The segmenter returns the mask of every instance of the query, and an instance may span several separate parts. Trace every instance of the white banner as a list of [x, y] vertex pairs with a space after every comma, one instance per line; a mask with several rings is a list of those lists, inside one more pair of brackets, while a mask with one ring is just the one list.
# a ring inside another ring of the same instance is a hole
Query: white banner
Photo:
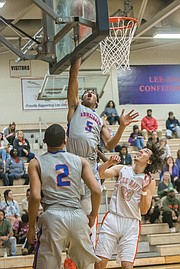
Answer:
[[13, 78], [20, 77], [26, 77], [31, 76], [31, 62], [30, 60], [22, 61], [17, 63], [17, 62], [14, 61], [16, 60], [10, 60], [9, 63], [9, 68], [10, 76], [11, 78], [15, 77]]
[[23, 78], [21, 79], [22, 99], [22, 106], [23, 110], [52, 110], [56, 109], [67, 108], [68, 107], [67, 103], [67, 99], [65, 100], [37, 100], [38, 94], [41, 88], [42, 82], [43, 84], [43, 79], [33, 78]]

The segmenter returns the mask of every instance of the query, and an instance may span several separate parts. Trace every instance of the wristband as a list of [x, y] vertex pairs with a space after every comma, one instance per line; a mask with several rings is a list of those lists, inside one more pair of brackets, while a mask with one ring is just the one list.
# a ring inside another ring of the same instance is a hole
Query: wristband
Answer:
[[147, 194], [147, 191], [142, 191], [141, 195], [144, 196], [148, 195]]

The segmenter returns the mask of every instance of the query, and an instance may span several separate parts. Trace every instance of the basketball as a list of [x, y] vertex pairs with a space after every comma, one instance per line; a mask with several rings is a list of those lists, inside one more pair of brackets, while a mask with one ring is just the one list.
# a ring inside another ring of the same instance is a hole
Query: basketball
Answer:
[[93, 20], [94, 16], [94, 11], [93, 13], [94, 9], [93, 4], [92, 5], [91, 0], [75, 0], [73, 4], [73, 16], [76, 16], [85, 18], [91, 20]]
[[[73, 4], [73, 16], [76, 16], [85, 18], [91, 20], [93, 20], [94, 16], [94, 8], [90, 0], [85, 0], [87, 1], [81, 0], [75, 0]], [[86, 37], [92, 33], [92, 32], [91, 28], [80, 24], [79, 27], [79, 42], [83, 41]]]

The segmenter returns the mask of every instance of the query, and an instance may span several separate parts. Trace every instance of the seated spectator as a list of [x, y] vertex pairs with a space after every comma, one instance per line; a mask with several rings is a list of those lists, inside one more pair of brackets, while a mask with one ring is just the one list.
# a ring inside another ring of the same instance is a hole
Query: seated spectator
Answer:
[[180, 177], [180, 148], [177, 152], [177, 157], [175, 163], [178, 167], [179, 171], [179, 179]]
[[27, 173], [26, 172], [25, 166], [23, 161], [20, 159], [18, 150], [13, 148], [10, 152], [10, 158], [7, 159], [6, 166], [6, 171], [8, 174], [9, 185], [12, 186], [13, 184], [14, 179], [24, 178], [25, 180], [24, 186], [29, 184], [29, 177]]
[[158, 198], [152, 198], [151, 206], [147, 213], [144, 216], [143, 214], [143, 218], [145, 222], [146, 223], [155, 223], [157, 221], [161, 221], [159, 220], [160, 214], [160, 201], [158, 200], [161, 200], [157, 197]]
[[170, 148], [167, 142], [167, 139], [165, 138], [161, 138], [159, 141], [159, 143], [160, 147], [164, 150], [164, 154], [161, 156], [164, 161], [167, 157], [171, 156], [171, 153]]
[[148, 137], [151, 137], [152, 136], [152, 132], [155, 131], [157, 132], [159, 138], [160, 136], [161, 138], [162, 131], [158, 130], [158, 124], [156, 119], [152, 117], [152, 109], [148, 109], [147, 112], [147, 116], [144, 117], [141, 122], [141, 128], [143, 136], [147, 141]]
[[4, 184], [4, 186], [9, 186], [9, 182], [5, 172], [4, 171], [4, 164], [2, 160], [0, 160], [0, 179], [2, 179]]
[[117, 121], [119, 125], [120, 123], [120, 118], [117, 111], [115, 107], [115, 104], [113, 100], [110, 100], [107, 104], [103, 112], [101, 113], [100, 117], [105, 117], [105, 121], [106, 119], [109, 123], [111, 125], [115, 122]]
[[7, 157], [8, 159], [9, 153], [8, 155], [9, 151], [9, 145], [10, 147], [8, 140], [5, 138], [4, 137], [2, 132], [0, 132], [0, 159], [1, 157], [4, 164], [5, 166], [6, 162]]
[[148, 142], [146, 143], [151, 142], [155, 144], [159, 144], [159, 140], [158, 135], [156, 131], [153, 131], [152, 134], [152, 136], [148, 138]]
[[180, 188], [179, 171], [178, 166], [175, 164], [174, 159], [172, 156], [171, 156], [167, 157], [167, 158], [165, 162], [165, 164], [160, 175], [161, 182], [162, 180], [162, 176], [165, 171], [168, 171], [169, 172], [171, 177], [171, 181], [174, 187], [176, 186], [177, 191], [180, 192]]
[[7, 128], [6, 126], [3, 130], [3, 133], [5, 137], [9, 142], [10, 145], [13, 145], [13, 142], [15, 138], [16, 126], [15, 122], [11, 122]]
[[175, 195], [174, 189], [173, 187], [169, 187], [168, 189], [168, 193], [166, 197], [163, 201], [163, 208], [162, 206], [163, 213], [163, 217], [162, 219], [163, 223], [168, 223], [170, 231], [171, 232], [176, 232], [176, 230], [173, 223], [176, 222], [180, 223], [180, 201]]
[[24, 137], [24, 133], [22, 131], [18, 131], [17, 133], [17, 137], [15, 139], [13, 143], [13, 147], [19, 151], [20, 155], [20, 157], [26, 157], [28, 158], [27, 162], [28, 162], [35, 157], [34, 153], [30, 152], [30, 146], [29, 141], [25, 138]]
[[10, 221], [5, 218], [5, 214], [3, 210], [1, 208], [0, 210], [0, 246], [4, 247], [5, 248], [10, 248], [10, 254], [11, 256], [15, 256], [16, 254], [16, 240], [14, 236], [13, 238], [13, 233], [12, 226], [10, 222]]
[[[30, 193], [30, 188], [26, 190], [26, 199], [25, 197], [22, 201], [22, 210], [26, 213], [24, 214], [28, 214], [28, 208]], [[43, 210], [42, 205], [40, 205], [38, 215], [40, 215], [41, 214]]]
[[18, 201], [13, 200], [13, 192], [9, 189], [8, 189], [4, 191], [4, 201], [1, 201], [0, 205], [0, 209], [2, 209], [5, 213], [5, 217], [10, 221], [13, 226], [16, 221], [17, 221], [20, 216], [20, 213], [19, 206], [17, 202]]
[[31, 253], [33, 252], [34, 248], [33, 246], [30, 246], [27, 240], [27, 237], [26, 237], [29, 227], [29, 221], [28, 214], [23, 214], [21, 217], [21, 219], [17, 224], [15, 228], [13, 229], [14, 231], [14, 235], [16, 239], [18, 244], [22, 244], [22, 248], [21, 249], [22, 255], [32, 254]]
[[134, 125], [133, 127], [133, 131], [130, 136], [128, 140], [128, 141], [130, 144], [130, 146], [136, 146], [138, 150], [141, 150], [144, 146], [144, 139], [142, 135], [142, 133], [139, 129], [138, 125]]
[[119, 152], [120, 160], [119, 164], [130, 165], [132, 165], [132, 158], [130, 154], [129, 155], [128, 150], [126, 146], [125, 145], [119, 146], [121, 145], [117, 145], [115, 148], [115, 151], [118, 152]]
[[169, 140], [170, 139], [174, 136], [172, 135], [175, 134], [179, 137], [177, 138], [180, 138], [180, 124], [179, 122], [175, 117], [173, 113], [174, 112], [169, 112], [169, 116], [167, 120], [166, 121], [166, 136]]
[[26, 191], [26, 199], [25, 197], [22, 201], [22, 209], [27, 215], [28, 213], [28, 206], [30, 194], [30, 189], [29, 187]]
[[158, 185], [158, 190], [157, 192], [160, 199], [163, 197], [167, 196], [168, 189], [169, 187], [173, 187], [173, 185], [171, 181], [171, 177], [169, 172], [167, 171], [166, 170], [163, 174], [163, 176], [162, 180]]
[[23, 244], [25, 241], [27, 232], [29, 228], [29, 221], [28, 214], [24, 214], [21, 216], [21, 220], [18, 221], [16, 225], [16, 226], [13, 227], [13, 229], [14, 235], [16, 239], [18, 244]]

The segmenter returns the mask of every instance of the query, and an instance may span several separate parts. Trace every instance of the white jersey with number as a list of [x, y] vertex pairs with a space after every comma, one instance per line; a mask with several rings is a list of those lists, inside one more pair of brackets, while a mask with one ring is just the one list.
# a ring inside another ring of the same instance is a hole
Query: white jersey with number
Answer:
[[83, 105], [79, 104], [68, 126], [67, 151], [75, 154], [85, 158], [88, 160], [95, 174], [97, 171], [97, 155], [96, 151], [97, 147], [100, 142], [100, 133], [103, 125], [103, 121], [95, 111]]
[[142, 190], [142, 186], [145, 175], [144, 173], [140, 174], [135, 174], [133, 167], [129, 166], [124, 166], [120, 171], [119, 176], [112, 195], [110, 203], [110, 212], [111, 212], [118, 215], [122, 217], [136, 219], [141, 220], [141, 215], [139, 205], [141, 197]]

